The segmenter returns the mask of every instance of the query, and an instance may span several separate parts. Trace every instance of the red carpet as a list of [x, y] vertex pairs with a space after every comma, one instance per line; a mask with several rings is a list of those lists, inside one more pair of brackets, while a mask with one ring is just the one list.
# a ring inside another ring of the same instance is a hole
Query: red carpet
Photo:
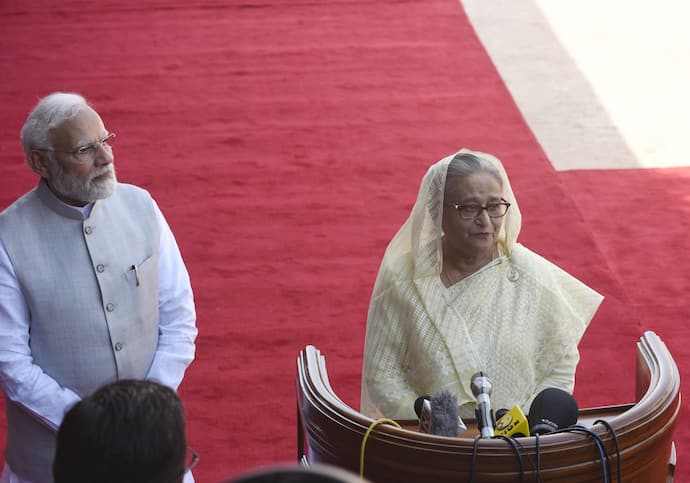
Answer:
[[[188, 416], [190, 443], [201, 455], [196, 481], [214, 482], [262, 464], [295, 459], [295, 359], [302, 346], [314, 343], [326, 356], [333, 387], [346, 402], [358, 408], [361, 357], [368, 300], [384, 247], [411, 209], [421, 177], [429, 164], [463, 146], [494, 153], [505, 161], [525, 217], [521, 241], [596, 288], [608, 297], [584, 339], [575, 395], [583, 406], [632, 402], [634, 390], [635, 344], [644, 330], [653, 329], [667, 342], [685, 377], [690, 374], [687, 286], [690, 282], [686, 222], [690, 208], [685, 194], [690, 170], [556, 173], [527, 127], [456, 0], [425, 1], [231, 2], [163, 0], [140, 2], [32, 1], [11, 0], [0, 3], [0, 103], [0, 208], [35, 185], [34, 175], [23, 164], [17, 135], [27, 112], [39, 97], [55, 90], [76, 90], [90, 98], [110, 129], [118, 134], [116, 157], [119, 179], [150, 189], [169, 220], [190, 270], [198, 308], [198, 356], [181, 388]], [[686, 405], [675, 435], [680, 456], [690, 451]], [[678, 481], [687, 480], [690, 470], [680, 460]]]

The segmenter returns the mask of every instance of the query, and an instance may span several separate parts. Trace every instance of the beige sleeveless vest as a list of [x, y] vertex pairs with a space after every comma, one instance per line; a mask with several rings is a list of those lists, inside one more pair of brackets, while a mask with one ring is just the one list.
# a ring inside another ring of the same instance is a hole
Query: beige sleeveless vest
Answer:
[[[113, 196], [95, 203], [88, 218], [84, 219], [80, 210], [60, 203], [42, 180], [38, 187], [25, 195], [0, 214], [0, 238], [7, 251], [31, 314], [30, 345], [34, 362], [59, 383], [83, 397], [106, 383], [125, 378], [144, 378], [152, 361], [158, 342], [158, 275], [159, 231], [152, 201], [147, 192], [131, 185], [118, 184]], [[15, 473], [37, 483], [52, 482], [51, 470], [56, 434], [34, 418], [19, 404], [6, 400], [8, 427], [6, 460]]]

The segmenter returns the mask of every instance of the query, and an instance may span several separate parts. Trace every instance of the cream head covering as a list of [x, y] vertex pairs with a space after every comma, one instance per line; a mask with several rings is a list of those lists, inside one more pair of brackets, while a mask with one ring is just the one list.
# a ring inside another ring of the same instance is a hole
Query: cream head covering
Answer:
[[[498, 171], [502, 177], [503, 198], [511, 204], [498, 237], [498, 248], [501, 255], [509, 255], [516, 242], [521, 226], [521, 214], [506, 173], [501, 162], [492, 155], [463, 148], [458, 152], [442, 159], [430, 167], [422, 180], [417, 199], [410, 216], [389, 244], [384, 257], [382, 269], [387, 261], [397, 260], [402, 254], [410, 254], [413, 265], [413, 278], [417, 279], [440, 274], [442, 270], [443, 259], [442, 246], [442, 220], [444, 204], [444, 195], [448, 166], [456, 155], [466, 153], [490, 162]], [[377, 280], [374, 296], [382, 288]]]

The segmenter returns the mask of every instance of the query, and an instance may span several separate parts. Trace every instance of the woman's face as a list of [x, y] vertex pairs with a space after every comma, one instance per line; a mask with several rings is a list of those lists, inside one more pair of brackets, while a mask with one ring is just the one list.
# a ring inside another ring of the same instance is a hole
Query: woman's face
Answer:
[[[484, 256], [489, 256], [496, 246], [499, 234], [504, 218], [490, 218], [486, 210], [482, 210], [475, 219], [463, 219], [456, 208], [452, 206], [444, 205], [442, 225], [445, 237], [445, 248], [451, 250], [455, 256], [467, 257]], [[483, 171], [479, 171], [465, 177], [458, 177], [449, 179], [446, 185], [444, 202], [464, 205], [473, 204], [484, 206], [489, 203], [501, 202], [502, 188], [498, 180], [490, 174]]]

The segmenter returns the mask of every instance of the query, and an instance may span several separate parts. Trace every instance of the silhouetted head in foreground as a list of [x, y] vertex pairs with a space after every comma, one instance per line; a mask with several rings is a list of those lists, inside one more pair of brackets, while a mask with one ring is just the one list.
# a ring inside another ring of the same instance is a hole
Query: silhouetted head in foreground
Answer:
[[328, 465], [313, 465], [308, 467], [281, 465], [261, 469], [250, 472], [231, 480], [225, 483], [358, 483], [367, 482], [349, 471]]
[[182, 481], [185, 471], [185, 458], [187, 451], [184, 410], [181, 402], [174, 390], [151, 381], [121, 380], [101, 388], [75, 405], [66, 415], [58, 432], [56, 454], [53, 466], [55, 483], [178, 483]]

